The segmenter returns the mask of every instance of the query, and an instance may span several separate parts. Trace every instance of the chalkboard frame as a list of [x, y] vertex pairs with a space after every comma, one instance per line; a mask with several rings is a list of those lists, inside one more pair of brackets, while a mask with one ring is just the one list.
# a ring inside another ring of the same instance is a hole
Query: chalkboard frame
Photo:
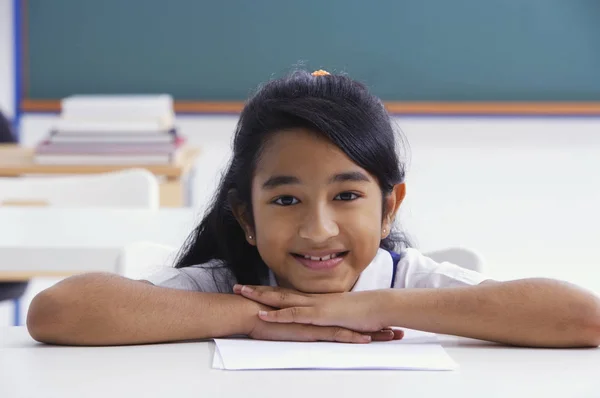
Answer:
[[[461, 102], [457, 101], [448, 102], [416, 101], [386, 101], [385, 106], [392, 115], [425, 116], [600, 116], [600, 102], [594, 101], [550, 101], [536, 102], [502, 101]], [[29, 83], [27, 79], [29, 66], [27, 57], [28, 51], [28, 33], [27, 0], [13, 0], [14, 6], [15, 66], [15, 99], [17, 120], [22, 113], [51, 113], [60, 112], [60, 99], [44, 99], [28, 98], [26, 94]], [[244, 103], [240, 101], [179, 101], [175, 100], [175, 112], [182, 114], [238, 114], [243, 107]]]

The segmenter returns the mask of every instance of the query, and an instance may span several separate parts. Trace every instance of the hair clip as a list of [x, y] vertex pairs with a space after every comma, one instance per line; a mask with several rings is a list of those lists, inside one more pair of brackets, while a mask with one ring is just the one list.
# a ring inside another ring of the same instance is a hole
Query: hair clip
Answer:
[[325, 76], [330, 75], [330, 73], [324, 70], [320, 69], [311, 73], [312, 76]]

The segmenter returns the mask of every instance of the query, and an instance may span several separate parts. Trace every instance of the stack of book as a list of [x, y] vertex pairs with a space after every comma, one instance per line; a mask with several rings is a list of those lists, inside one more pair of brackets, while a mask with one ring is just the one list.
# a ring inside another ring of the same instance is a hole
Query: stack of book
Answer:
[[174, 122], [173, 98], [168, 95], [149, 95], [89, 96], [79, 95], [63, 99], [61, 103], [61, 116], [47, 138], [36, 147], [34, 157], [36, 163], [59, 165], [145, 165], [168, 164], [177, 161], [184, 140], [177, 133]]

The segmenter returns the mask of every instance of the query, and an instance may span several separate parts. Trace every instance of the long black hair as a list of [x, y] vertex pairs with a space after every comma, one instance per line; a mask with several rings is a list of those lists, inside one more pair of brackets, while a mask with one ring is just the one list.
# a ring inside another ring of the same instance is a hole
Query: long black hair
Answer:
[[[364, 85], [344, 75], [314, 75], [304, 71], [295, 71], [287, 77], [271, 81], [262, 86], [247, 102], [242, 112], [236, 128], [233, 144], [233, 155], [212, 202], [203, 219], [190, 236], [181, 251], [176, 264], [177, 268], [206, 263], [212, 260], [220, 260], [224, 266], [231, 271], [238, 283], [259, 285], [268, 276], [268, 270], [256, 247], [246, 241], [245, 234], [234, 215], [233, 209], [240, 205], [245, 208], [249, 222], [253, 224], [251, 201], [251, 185], [256, 166], [266, 142], [272, 134], [294, 128], [306, 128], [327, 139], [341, 149], [351, 160], [377, 178], [384, 198], [393, 191], [393, 186], [404, 181], [405, 165], [398, 157], [396, 136], [391, 120], [380, 99], [370, 93]], [[401, 244], [410, 245], [402, 234], [394, 232], [380, 242], [383, 249], [394, 250]]]

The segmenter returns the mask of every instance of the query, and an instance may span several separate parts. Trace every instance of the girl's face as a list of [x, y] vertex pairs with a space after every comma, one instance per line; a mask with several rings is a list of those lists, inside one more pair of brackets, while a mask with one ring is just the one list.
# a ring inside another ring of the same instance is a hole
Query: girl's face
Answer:
[[375, 257], [381, 240], [388, 234], [395, 213], [404, 195], [404, 185], [400, 184], [386, 200], [386, 208], [391, 210], [389, 214], [382, 215], [382, 194], [376, 179], [352, 161], [336, 146], [306, 130], [296, 129], [276, 134], [269, 141], [258, 163], [252, 183], [252, 205], [254, 220], [254, 229], [242, 221], [250, 244], [256, 245], [263, 260], [276, 276], [279, 285], [309, 293], [349, 292], [361, 273]]

